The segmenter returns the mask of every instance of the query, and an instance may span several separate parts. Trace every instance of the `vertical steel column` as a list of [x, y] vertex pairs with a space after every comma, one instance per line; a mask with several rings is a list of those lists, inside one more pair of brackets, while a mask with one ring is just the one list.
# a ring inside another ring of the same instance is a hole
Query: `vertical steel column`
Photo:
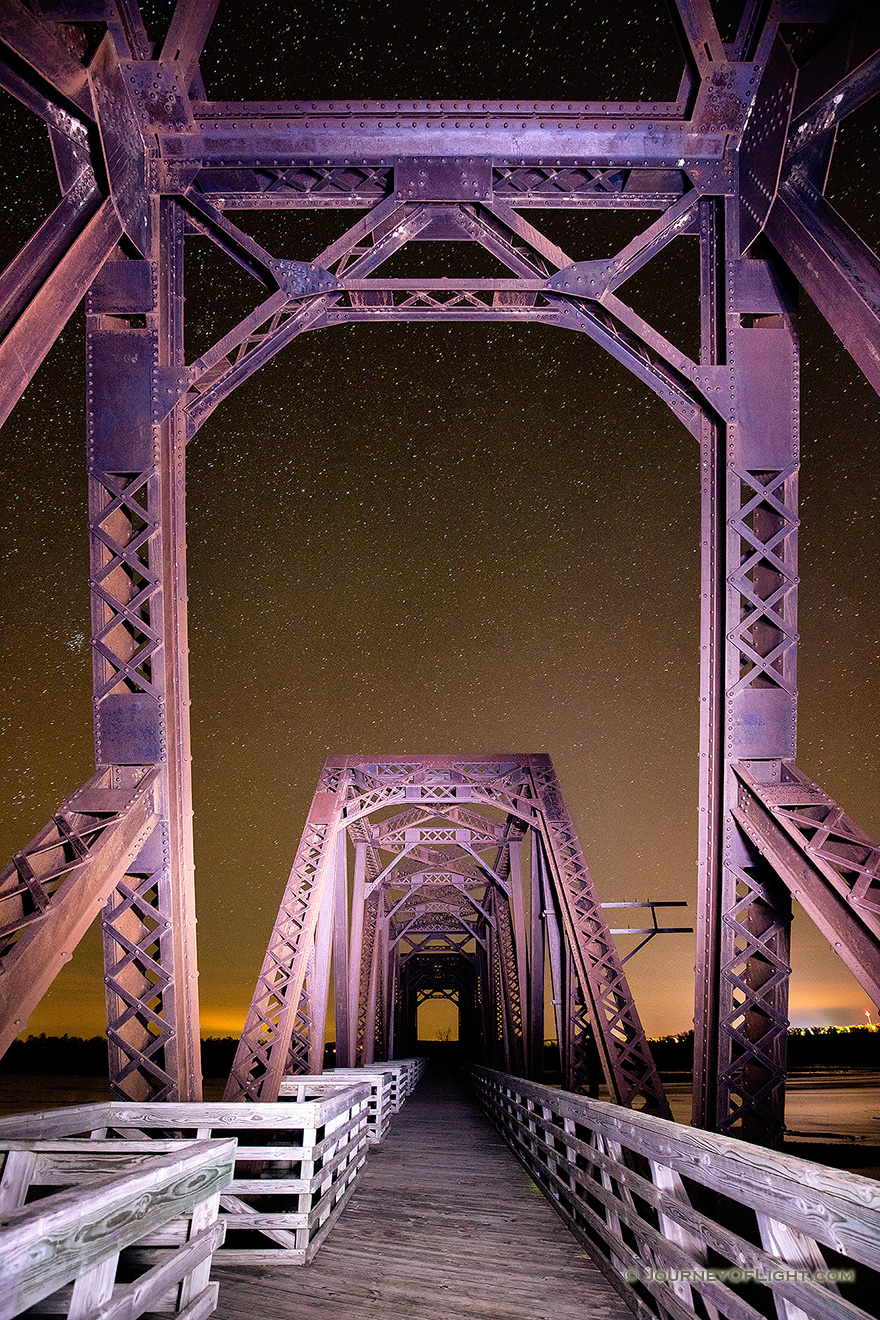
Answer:
[[495, 905], [497, 939], [496, 954], [500, 962], [503, 1010], [506, 1029], [508, 1060], [507, 1070], [521, 1076], [525, 1074], [524, 1055], [525, 1035], [522, 1010], [523, 1004], [517, 954], [514, 937], [514, 917], [512, 896], [500, 886], [495, 892]]
[[395, 1046], [397, 1015], [397, 1006], [399, 991], [399, 966], [400, 948], [398, 943], [388, 954], [388, 984], [386, 1014], [386, 1057], [392, 1060], [395, 1056]]
[[358, 962], [359, 975], [357, 1000], [356, 1067], [373, 1062], [375, 1027], [375, 959], [379, 902], [379, 895], [374, 891], [365, 901], [363, 915], [363, 930]]
[[564, 972], [564, 948], [561, 919], [556, 906], [556, 900], [547, 866], [544, 839], [534, 830], [533, 837], [537, 840], [535, 854], [537, 858], [550, 969], [552, 1001], [563, 1085], [567, 1087], [570, 1080], [569, 1017], [566, 1011], [567, 999]]
[[530, 931], [529, 970], [529, 1075], [533, 1080], [542, 1081], [544, 1073], [544, 1023], [545, 959], [543, 905], [539, 854], [540, 844], [539, 836], [535, 830], [530, 830], [530, 893], [529, 916]]
[[340, 830], [338, 835], [335, 877], [333, 942], [333, 961], [336, 1056], [337, 1066], [349, 1066], [350, 1046], [353, 1025], [349, 1009], [349, 915], [347, 861], [347, 836], [345, 830]]
[[493, 887], [487, 892], [488, 910], [493, 919], [493, 924], [490, 930], [487, 945], [490, 963], [489, 973], [492, 990], [493, 1016], [496, 1026], [497, 1037], [500, 1047], [503, 1071], [510, 1073], [512, 1065], [511, 1032], [511, 1018], [509, 1010], [508, 988], [501, 933], [501, 929], [505, 916], [498, 890]]
[[362, 946], [365, 910], [366, 842], [356, 842], [355, 849], [348, 969], [348, 990], [349, 1050], [346, 1062], [350, 1068], [358, 1064], [359, 1040], [361, 968], [363, 953]]
[[508, 890], [513, 929], [521, 1034], [521, 1062], [524, 1076], [531, 1076], [530, 1065], [531, 1031], [530, 1022], [531, 1000], [529, 990], [528, 946], [526, 935], [521, 854], [522, 842], [520, 838], [508, 843], [509, 861], [509, 877]]
[[798, 370], [793, 308], [781, 264], [741, 256], [736, 207], [721, 202], [701, 204], [703, 359], [727, 366], [731, 388], [725, 426], [706, 424], [702, 445], [703, 513], [701, 810], [694, 1122], [771, 1145], [780, 1142], [783, 1129], [790, 909], [788, 893], [732, 818], [737, 792], [732, 764], [741, 760], [761, 783], [780, 782], [783, 761], [795, 756], [798, 419]]
[[[315, 937], [314, 972], [309, 978], [310, 1001], [308, 1050], [309, 1056], [308, 1066], [310, 1074], [320, 1074], [323, 1070], [329, 990], [332, 940], [333, 934], [336, 885], [328, 882], [321, 903]], [[337, 837], [337, 868], [339, 850], [344, 848], [345, 837], [344, 830], [339, 829]]]
[[483, 1048], [481, 1058], [484, 1064], [491, 1067], [497, 1065], [496, 1049], [495, 1020], [492, 1004], [492, 990], [489, 972], [489, 952], [490, 924], [487, 920], [483, 925], [483, 940], [477, 944], [476, 954], [477, 962], [477, 980], [482, 1031]]
[[[723, 779], [725, 574], [723, 456], [726, 434], [721, 420], [703, 413], [700, 440], [701, 540], [700, 740], [697, 927], [695, 999], [695, 1045], [693, 1099], [693, 1123], [711, 1129], [716, 1125], [718, 1063], [721, 858], [724, 799]], [[723, 201], [706, 197], [700, 201], [701, 365], [726, 362]]]
[[184, 421], [169, 404], [177, 399], [176, 377], [182, 366], [182, 217], [174, 201], [153, 199], [155, 244], [151, 260], [116, 260], [107, 264], [92, 289], [88, 305], [88, 453], [96, 763], [153, 764], [161, 768], [157, 796], [162, 820], [103, 912], [103, 932], [112, 1094], [122, 1098], [199, 1100], [201, 1092], [192, 845], [184, 501]]
[[374, 1047], [373, 1061], [387, 1059], [387, 1012], [389, 981], [389, 918], [385, 911], [385, 891], [380, 889], [379, 902], [379, 915], [375, 948], [375, 1007], [373, 1017]]
[[383, 894], [380, 888], [371, 898], [368, 907], [369, 949], [367, 958], [362, 966], [362, 973], [367, 972], [367, 989], [361, 1049], [361, 1064], [366, 1065], [372, 1064], [376, 1056], [376, 1045], [377, 1005], [381, 991], [381, 955], [383, 912]]

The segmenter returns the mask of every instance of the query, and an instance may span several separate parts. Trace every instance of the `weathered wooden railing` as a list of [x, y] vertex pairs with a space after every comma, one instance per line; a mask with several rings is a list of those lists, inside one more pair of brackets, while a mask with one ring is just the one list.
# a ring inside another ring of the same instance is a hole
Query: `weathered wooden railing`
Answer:
[[760, 1319], [774, 1314], [783, 1320], [870, 1320], [880, 1292], [880, 1182], [735, 1140], [474, 1066], [468, 1069], [480, 1102], [524, 1166], [580, 1241], [639, 1316], [676, 1320]]
[[15, 1140], [64, 1142], [72, 1150], [87, 1143], [76, 1138], [88, 1138], [95, 1155], [123, 1151], [125, 1142], [148, 1143], [226, 1137], [237, 1138], [233, 1179], [220, 1197], [220, 1218], [227, 1231], [226, 1243], [217, 1257], [228, 1263], [304, 1265], [314, 1256], [350, 1196], [366, 1156], [369, 1085], [363, 1080], [324, 1094], [307, 1089], [300, 1102], [271, 1104], [108, 1102], [0, 1118], [0, 1148]]
[[283, 1077], [279, 1092], [279, 1100], [301, 1101], [311, 1088], [312, 1094], [324, 1094], [362, 1082], [369, 1084], [371, 1094], [368, 1110], [367, 1133], [370, 1144], [380, 1144], [387, 1134], [392, 1114], [398, 1112], [415, 1087], [426, 1065], [426, 1060], [420, 1058], [373, 1063], [357, 1068], [330, 1069], [321, 1074], [300, 1075], [293, 1074]]
[[391, 1113], [399, 1112], [418, 1080], [420, 1059], [382, 1061], [355, 1068], [336, 1068], [327, 1070], [324, 1076], [331, 1077], [357, 1078], [371, 1072], [382, 1072], [390, 1075], [391, 1081], [390, 1098], [389, 1102]]
[[[163, 1312], [182, 1320], [204, 1320], [217, 1306], [218, 1285], [209, 1280], [212, 1255], [223, 1240], [225, 1226], [218, 1218], [219, 1197], [232, 1180], [236, 1142], [228, 1139], [139, 1144], [91, 1142], [3, 1142], [4, 1165], [0, 1189], [0, 1320], [9, 1320], [23, 1312], [66, 1315], [71, 1320], [135, 1320], [145, 1313]], [[153, 1249], [157, 1242], [171, 1245], [155, 1260]]]
[[[391, 1103], [392, 1077], [390, 1073], [372, 1070], [355, 1080], [370, 1087], [370, 1094], [367, 1113], [367, 1137], [370, 1144], [378, 1145], [383, 1141], [389, 1128], [392, 1110]], [[351, 1087], [355, 1079], [349, 1075], [338, 1075], [332, 1071], [321, 1074], [294, 1074], [283, 1076], [279, 1091], [279, 1101], [301, 1103], [306, 1096], [329, 1095]]]

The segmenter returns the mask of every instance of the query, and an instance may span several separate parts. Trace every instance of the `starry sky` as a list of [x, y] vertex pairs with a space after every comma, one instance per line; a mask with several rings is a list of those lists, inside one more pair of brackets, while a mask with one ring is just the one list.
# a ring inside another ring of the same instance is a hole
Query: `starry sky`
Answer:
[[[699, 519], [696, 444], [660, 401], [585, 337], [538, 326], [412, 324], [337, 328], [301, 337], [217, 410], [190, 446], [188, 481], [190, 626], [196, 857], [203, 1032], [230, 1035], [241, 1025], [316, 779], [327, 752], [547, 751], [552, 755], [603, 900], [694, 899], [696, 851]], [[341, 96], [675, 98], [682, 64], [661, 4], [495, 3], [223, 3], [201, 67], [213, 99]], [[4, 800], [0, 856], [18, 850], [92, 770], [84, 422], [83, 312], [76, 313], [7, 425], [0, 459], [6, 625], [2, 670]], [[877, 569], [880, 529], [877, 398], [807, 299], [802, 300], [803, 407], [800, 763], [869, 831], [880, 832], [876, 769], [880, 710]], [[0, 256], [4, 265], [57, 199], [49, 149], [37, 120], [11, 102], [2, 110], [9, 149], [0, 188]], [[187, 247], [187, 358], [194, 358], [260, 300], [261, 289], [207, 242]], [[793, 934], [792, 1020], [796, 1024], [861, 1021], [869, 1001], [802, 915]], [[693, 937], [663, 936], [629, 963], [633, 989], [650, 1035], [688, 1029], [693, 1017]], [[683, 238], [624, 287], [623, 296], [689, 353], [698, 333], [695, 243]], [[877, 110], [868, 105], [842, 127], [828, 195], [875, 249], [880, 241], [875, 185]], [[30, 1021], [30, 1032], [95, 1034], [103, 1025], [98, 940], [91, 934]], [[530, 211], [527, 217], [577, 260], [611, 255], [654, 214]], [[232, 215], [276, 255], [310, 259], [358, 216], [355, 211]], [[496, 273], [494, 258], [470, 245], [432, 243], [407, 247], [385, 269], [390, 275]], [[146, 11], [151, 34], [162, 35], [168, 5]]]

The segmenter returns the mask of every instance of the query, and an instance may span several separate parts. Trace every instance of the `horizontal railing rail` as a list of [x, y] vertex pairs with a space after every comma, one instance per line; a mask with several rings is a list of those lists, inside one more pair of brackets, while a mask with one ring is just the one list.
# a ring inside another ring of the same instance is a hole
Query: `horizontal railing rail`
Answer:
[[[115, 1161], [95, 1149], [76, 1152], [39, 1142], [2, 1142], [3, 1169], [0, 1181], [0, 1320], [9, 1320], [32, 1307], [42, 1313], [108, 1320], [135, 1320], [144, 1313], [167, 1312], [179, 1320], [203, 1320], [217, 1307], [218, 1285], [209, 1280], [211, 1260], [226, 1231], [218, 1216], [220, 1196], [233, 1177], [236, 1141], [229, 1139], [166, 1143], [156, 1154], [147, 1147]], [[157, 1262], [147, 1261], [139, 1247], [161, 1235], [172, 1224], [182, 1225], [176, 1245]], [[59, 1189], [27, 1203], [32, 1187]]]
[[758, 1320], [772, 1315], [788, 1320], [870, 1320], [880, 1283], [880, 1182], [725, 1137], [471, 1065], [468, 1071], [480, 1102], [511, 1148], [576, 1236], [639, 1316], [675, 1320]]

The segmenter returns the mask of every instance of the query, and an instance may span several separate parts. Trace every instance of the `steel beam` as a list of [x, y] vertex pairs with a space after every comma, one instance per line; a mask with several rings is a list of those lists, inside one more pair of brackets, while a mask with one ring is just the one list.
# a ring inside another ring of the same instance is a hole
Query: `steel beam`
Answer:
[[61, 805], [48, 824], [13, 860], [0, 877], [0, 1056], [25, 1027], [29, 1016], [51, 984], [152, 833], [158, 821], [155, 800], [157, 770], [144, 766], [100, 766], [89, 781]]
[[873, 96], [880, 88], [880, 12], [872, 4], [856, 4], [844, 23], [835, 30], [799, 71], [792, 129], [792, 145], [805, 146], [815, 134], [823, 134]]
[[521, 111], [515, 103], [397, 103], [383, 110], [380, 103], [366, 103], [356, 112], [333, 103], [207, 103], [194, 104], [195, 133], [160, 133], [161, 156], [172, 166], [215, 169], [257, 165], [285, 169], [301, 166], [383, 166], [408, 157], [495, 158], [510, 165], [540, 163], [609, 168], [617, 165], [670, 170], [722, 162], [729, 134], [717, 128], [705, 129], [673, 113], [676, 107], [616, 106], [597, 114], [590, 103], [531, 103]]
[[[122, 231], [111, 202], [105, 199], [96, 209], [79, 232], [74, 234], [82, 213], [76, 206], [65, 206], [45, 223], [35, 236], [33, 248], [26, 248], [15, 263], [16, 270], [5, 283], [13, 307], [32, 294], [0, 344], [0, 424], [5, 421], [76, 307], [119, 241]], [[53, 242], [51, 234], [58, 226], [64, 226], [66, 232]], [[52, 252], [57, 258], [41, 281]], [[45, 251], [40, 250], [44, 238], [48, 242]], [[71, 218], [70, 211], [77, 211], [76, 219]]]
[[880, 391], [880, 261], [803, 174], [796, 170], [782, 185], [768, 217], [765, 231], [769, 240], [835, 332], [875, 390]]
[[181, 83], [185, 90], [189, 90], [220, 0], [177, 0], [160, 56], [161, 62], [171, 62], [177, 65]]
[[86, 70], [56, 39], [49, 25], [37, 18], [18, 0], [3, 0], [0, 10], [0, 42], [59, 96], [91, 119], [93, 111]]
[[732, 203], [705, 202], [701, 216], [702, 354], [706, 362], [729, 364], [734, 394], [728, 422], [705, 418], [701, 442], [702, 551], [700, 828], [694, 1123], [772, 1144], [782, 1140], [790, 907], [786, 893], [735, 821], [736, 783], [732, 763], [745, 758], [772, 767], [794, 754], [796, 723], [796, 652], [798, 420], [796, 347], [793, 312], [783, 273], [771, 263], [740, 257], [739, 215]]
[[829, 796], [791, 764], [782, 765], [779, 778], [768, 782], [757, 777], [766, 767], [741, 763], [734, 767], [738, 782], [738, 796], [734, 814], [742, 829], [778, 874], [874, 1003], [880, 1007], [880, 847], [853, 823]]
[[[88, 443], [94, 698], [97, 761], [157, 765], [159, 772], [157, 795], [161, 823], [108, 904], [103, 917], [105, 970], [112, 1085], [120, 1097], [198, 1099], [201, 1093], [192, 848], [184, 515], [183, 420], [162, 398], [180, 370], [182, 318], [181, 227], [176, 204], [168, 200], [155, 216], [156, 253], [153, 261], [114, 261], [91, 292], [88, 311]], [[126, 411], [117, 408], [120, 388], [125, 391]]]

